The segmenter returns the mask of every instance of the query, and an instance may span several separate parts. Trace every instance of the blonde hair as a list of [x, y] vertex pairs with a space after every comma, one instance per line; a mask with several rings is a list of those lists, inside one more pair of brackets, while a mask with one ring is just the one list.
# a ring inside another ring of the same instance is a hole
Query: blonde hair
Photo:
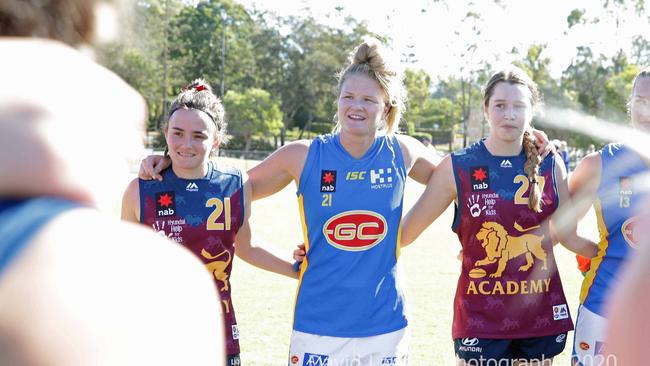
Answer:
[[[527, 159], [524, 167], [524, 171], [527, 175], [530, 182], [529, 198], [528, 207], [535, 212], [541, 212], [541, 193], [539, 185], [539, 167], [542, 159], [537, 150], [534, 139], [530, 131], [526, 130], [523, 136], [523, 149]], [[495, 88], [498, 83], [505, 82], [514, 85], [521, 85], [525, 86], [529, 89], [531, 97], [531, 106], [535, 109], [541, 102], [541, 97], [536, 84], [522, 69], [513, 66], [493, 74], [487, 83], [483, 94], [484, 106], [487, 107], [492, 96]]]
[[39, 0], [1, 0], [0, 5], [0, 35], [4, 36], [45, 38], [57, 40], [73, 46], [85, 43], [92, 43], [95, 29], [95, 5], [101, 1], [107, 2], [107, 0], [51, 0], [47, 1]]
[[192, 109], [199, 110], [207, 114], [215, 124], [216, 128], [215, 138], [222, 144], [226, 143], [228, 138], [226, 131], [227, 129], [227, 123], [225, 120], [225, 112], [220, 99], [213, 93], [210, 85], [203, 79], [199, 78], [194, 80], [191, 84], [183, 88], [176, 98], [171, 103], [167, 117], [161, 125], [163, 132], [167, 129], [169, 120], [176, 111], [180, 109]]
[[[338, 93], [340, 94], [343, 85], [349, 76], [354, 75], [364, 75], [377, 82], [382, 90], [385, 97], [384, 103], [388, 106], [388, 111], [384, 125], [380, 126], [380, 129], [386, 128], [388, 133], [392, 133], [396, 130], [402, 115], [405, 109], [406, 96], [406, 92], [403, 81], [403, 75], [398, 72], [397, 68], [390, 64], [384, 55], [386, 52], [377, 39], [368, 39], [355, 48], [351, 56], [349, 65], [339, 72], [337, 76], [338, 80]], [[340, 130], [340, 121], [336, 120], [336, 124], [334, 131]]]

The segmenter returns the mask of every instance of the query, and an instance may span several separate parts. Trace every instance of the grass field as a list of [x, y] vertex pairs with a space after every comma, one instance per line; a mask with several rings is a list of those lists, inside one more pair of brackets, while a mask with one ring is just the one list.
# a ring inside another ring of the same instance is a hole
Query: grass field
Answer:
[[[400, 260], [402, 279], [406, 287], [406, 297], [412, 334], [410, 364], [415, 366], [426, 365], [454, 365], [454, 358], [451, 331], [454, 292], [460, 271], [460, 262], [455, 258], [461, 246], [450, 228], [454, 209], [449, 209], [411, 246], [403, 250]], [[291, 331], [293, 306], [297, 281], [263, 271], [236, 259], [232, 276], [233, 300], [237, 315], [241, 337], [242, 361], [247, 366], [287, 365], [288, 342]], [[255, 202], [253, 206], [252, 225], [254, 234], [289, 256], [296, 244], [303, 242], [295, 192], [293, 184], [274, 196]], [[579, 289], [582, 277], [576, 268], [574, 256], [561, 246], [556, 246], [555, 253], [572, 315], [575, 320]], [[405, 195], [405, 210], [412, 206], [424, 187], [409, 179]], [[595, 239], [595, 219], [591, 215], [581, 224], [580, 231]], [[570, 343], [573, 337], [571, 333], [564, 353], [556, 357], [554, 365], [569, 365]], [[255, 162], [227, 159], [230, 164], [249, 169]]]

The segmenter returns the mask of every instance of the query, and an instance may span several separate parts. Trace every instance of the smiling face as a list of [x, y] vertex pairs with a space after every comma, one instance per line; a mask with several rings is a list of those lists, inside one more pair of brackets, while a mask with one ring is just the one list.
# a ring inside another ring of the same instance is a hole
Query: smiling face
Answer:
[[341, 132], [357, 135], [374, 135], [378, 127], [380, 126], [388, 108], [385, 102], [385, 96], [378, 82], [362, 74], [352, 74], [346, 78], [342, 86], [338, 101], [338, 110], [337, 112], [338, 120], [341, 126]]
[[646, 76], [647, 77], [640, 77], [636, 80], [636, 84], [633, 91], [630, 103], [630, 110], [631, 120], [634, 127], [647, 133], [650, 133], [650, 77]]
[[491, 128], [491, 135], [497, 139], [506, 142], [514, 142], [521, 139], [525, 131], [529, 126], [533, 115], [533, 111], [531, 101], [531, 93], [528, 87], [521, 84], [505, 82], [501, 81], [496, 84], [486, 106], [484, 106], [484, 111]]
[[179, 109], [173, 113], [169, 120], [165, 135], [169, 153], [174, 171], [178, 174], [182, 175], [186, 178], [190, 177], [195, 178], [201, 175], [208, 161], [210, 152], [219, 146], [219, 142], [216, 138], [216, 126], [209, 116], [205, 113], [196, 109]]

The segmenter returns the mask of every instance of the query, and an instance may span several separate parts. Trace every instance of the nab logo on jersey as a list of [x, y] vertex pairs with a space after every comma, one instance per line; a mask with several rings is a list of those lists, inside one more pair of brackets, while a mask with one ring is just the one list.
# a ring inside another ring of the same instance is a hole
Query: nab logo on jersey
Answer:
[[329, 244], [339, 249], [350, 251], [361, 251], [370, 249], [381, 241], [386, 235], [388, 229], [385, 218], [381, 215], [372, 211], [360, 210], [354, 210], [341, 213], [330, 218], [323, 226], [323, 233]]
[[156, 200], [156, 217], [164, 217], [173, 216], [176, 214], [175, 209], [176, 211], [175, 202], [175, 193], [171, 191], [169, 192], [159, 192], [155, 194]]
[[320, 192], [335, 192], [336, 188], [336, 170], [322, 170], [321, 173]]
[[471, 175], [472, 191], [480, 191], [489, 189], [489, 171], [487, 166], [481, 166], [479, 167], [471, 167], [470, 169]]
[[328, 366], [329, 358], [329, 356], [325, 355], [313, 354], [309, 353], [305, 353], [304, 355], [303, 362], [302, 366]]

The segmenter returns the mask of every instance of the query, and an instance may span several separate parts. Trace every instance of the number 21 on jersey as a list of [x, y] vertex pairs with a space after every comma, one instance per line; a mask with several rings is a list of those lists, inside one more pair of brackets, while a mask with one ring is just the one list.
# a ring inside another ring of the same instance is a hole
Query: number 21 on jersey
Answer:
[[332, 194], [330, 193], [326, 193], [322, 195], [322, 207], [331, 207], [332, 205]]
[[[212, 212], [206, 221], [206, 226], [207, 230], [216, 230], [220, 231], [225, 230], [231, 230], [231, 206], [230, 199], [231, 198], [227, 197], [222, 200], [219, 198], [211, 198], [206, 201], [205, 207], [214, 207]], [[217, 222], [220, 218], [223, 213], [223, 218], [222, 222]]]

